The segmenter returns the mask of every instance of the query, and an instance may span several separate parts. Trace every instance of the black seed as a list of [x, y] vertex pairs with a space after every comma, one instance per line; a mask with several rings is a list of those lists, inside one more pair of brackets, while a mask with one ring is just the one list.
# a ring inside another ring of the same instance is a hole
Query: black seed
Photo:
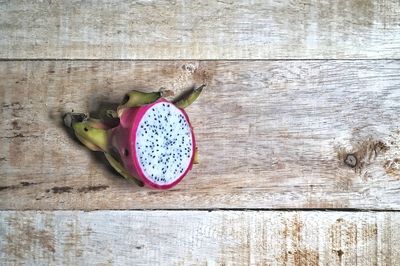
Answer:
[[88, 129], [89, 128], [84, 127], [84, 131], [86, 131], [87, 133]]

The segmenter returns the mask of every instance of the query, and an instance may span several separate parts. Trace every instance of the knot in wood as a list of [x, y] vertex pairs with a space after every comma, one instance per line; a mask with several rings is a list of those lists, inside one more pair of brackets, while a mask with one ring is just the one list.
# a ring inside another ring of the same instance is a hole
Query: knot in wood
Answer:
[[355, 155], [353, 154], [348, 154], [345, 159], [344, 161], [346, 165], [348, 165], [350, 167], [354, 168], [357, 164], [357, 159]]

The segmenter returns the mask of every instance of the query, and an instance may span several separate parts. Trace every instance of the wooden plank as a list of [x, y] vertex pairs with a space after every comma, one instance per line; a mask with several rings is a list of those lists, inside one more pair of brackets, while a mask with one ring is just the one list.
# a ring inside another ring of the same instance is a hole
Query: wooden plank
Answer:
[[[218, 61], [186, 62], [152, 61], [148, 62], [36, 61], [0, 62], [1, 109], [0, 166], [1, 172], [0, 209], [131, 209], [154, 208], [335, 208], [400, 209], [400, 130], [400, 61], [380, 60], [362, 61]], [[73, 140], [67, 133], [61, 123], [62, 113], [70, 110], [83, 111], [95, 110], [101, 104], [119, 101], [127, 90], [137, 87], [149, 91], [163, 86], [176, 92], [204, 82], [209, 85], [196, 104], [189, 107], [188, 112], [195, 128], [201, 161], [180, 185], [169, 191], [157, 191], [140, 188], [116, 176], [105, 164], [101, 154], [88, 151]]]
[[37, 212], [33, 211], [1, 211], [0, 216], [0, 259], [4, 264], [54, 265], [286, 265], [400, 265], [400, 238], [398, 231], [400, 224], [400, 213], [375, 212], [303, 212], [201, 211], [99, 211], [93, 212], [71, 211]]
[[176, 1], [133, 1], [127, 0], [105, 1], [70, 1], [53, 0], [49, 1], [0, 1], [0, 58], [24, 58], [113, 59], [285, 59], [298, 58], [319, 59], [380, 58], [400, 58], [400, 2], [396, 0], [360, 0], [322, 1], [312, 0], [290, 1], [213, 1], [209, 2], [184, 0]]

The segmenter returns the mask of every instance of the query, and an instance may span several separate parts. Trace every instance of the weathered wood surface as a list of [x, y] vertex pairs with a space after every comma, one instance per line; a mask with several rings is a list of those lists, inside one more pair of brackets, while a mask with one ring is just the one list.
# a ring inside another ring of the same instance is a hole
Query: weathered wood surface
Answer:
[[[1, 172], [0, 209], [111, 209], [174, 208], [333, 208], [400, 209], [400, 115], [400, 61], [373, 60], [369, 61], [219, 61], [185, 62], [153, 61], [148, 62], [24, 61], [0, 63], [0, 97], [1, 109], [0, 166]], [[207, 83], [208, 87], [198, 101], [187, 109], [197, 136], [201, 161], [180, 185], [169, 191], [157, 191], [140, 188], [118, 177], [103, 163], [101, 154], [89, 151], [69, 137], [61, 123], [62, 112], [95, 110], [100, 103], [119, 101], [128, 89], [138, 88], [150, 91], [163, 86], [177, 92], [193, 85]], [[353, 154], [354, 158], [349, 158], [347, 166], [345, 162], [347, 154]]]
[[284, 265], [400, 265], [400, 236], [398, 232], [400, 225], [400, 214], [383, 212], [376, 213], [322, 212], [302, 212], [206, 211], [98, 211], [94, 212], [66, 211], [36, 212], [2, 211], [0, 215], [0, 259], [4, 264], [53, 265]]
[[310, 59], [379, 58], [400, 58], [400, 2], [396, 0], [359, 0], [321, 1], [313, 0], [291, 1], [192, 1], [188, 0], [172, 1], [132, 1], [128, 0], [106, 1], [6, 1], [0, 1], [0, 58], [18, 58], [117, 59], [271, 59], [306, 58]]

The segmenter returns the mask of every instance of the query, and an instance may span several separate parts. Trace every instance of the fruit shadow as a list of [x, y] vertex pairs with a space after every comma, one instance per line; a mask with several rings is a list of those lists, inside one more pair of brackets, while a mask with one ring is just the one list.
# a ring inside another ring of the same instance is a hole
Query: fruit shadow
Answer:
[[[92, 151], [88, 150], [86, 146], [81, 143], [77, 137], [76, 137], [72, 128], [66, 126], [63, 122], [65, 116], [67, 112], [61, 112], [59, 119], [56, 123], [58, 127], [59, 125], [63, 130], [75, 143], [77, 145], [84, 148], [89, 155], [95, 163], [104, 169], [107, 173], [112, 175], [112, 176], [120, 179], [124, 179], [109, 163], [105, 157], [103, 152], [96, 151]], [[113, 124], [113, 126], [117, 126], [120, 122], [113, 119], [108, 118], [105, 113], [106, 110], [116, 110], [118, 104], [113, 102], [101, 101], [91, 108], [89, 112], [89, 117], [99, 119], [103, 118], [108, 125]]]
[[[89, 117], [101, 119], [108, 125], [112, 127], [118, 126], [119, 122], [119, 118], [118, 121], [107, 116], [106, 111], [109, 110], [116, 110], [119, 104], [117, 103], [104, 100], [99, 100], [101, 101], [91, 102], [89, 112]], [[101, 167], [114, 177], [121, 179], [124, 179], [110, 164], [105, 157], [103, 152], [89, 152], [95, 162], [101, 165]], [[78, 140], [75, 136], [75, 141], [79, 142], [81, 146], [85, 146]]]

